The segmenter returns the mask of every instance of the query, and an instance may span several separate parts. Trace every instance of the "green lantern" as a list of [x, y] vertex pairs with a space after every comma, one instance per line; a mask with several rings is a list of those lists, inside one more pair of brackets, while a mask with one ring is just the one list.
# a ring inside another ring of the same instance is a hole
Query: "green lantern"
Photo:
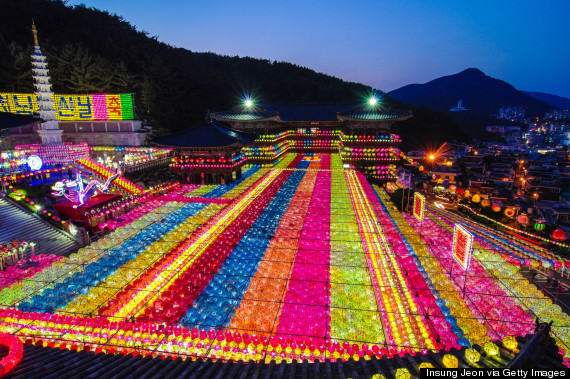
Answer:
[[541, 231], [545, 229], [545, 224], [543, 223], [538, 223], [538, 222], [534, 224], [534, 229], [538, 231]]

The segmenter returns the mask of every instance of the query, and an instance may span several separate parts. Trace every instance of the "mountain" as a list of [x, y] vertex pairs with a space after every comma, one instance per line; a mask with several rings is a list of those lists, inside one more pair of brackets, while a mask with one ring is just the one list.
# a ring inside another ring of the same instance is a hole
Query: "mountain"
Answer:
[[550, 94], [546, 93], [539, 92], [521, 91], [529, 96], [547, 103], [553, 107], [564, 109], [570, 109], [570, 99], [565, 97]]
[[136, 115], [154, 126], [176, 131], [203, 120], [209, 109], [216, 110], [230, 109], [239, 104], [246, 93], [250, 93], [263, 102], [288, 101], [353, 101], [370, 92], [371, 87], [357, 83], [352, 83], [290, 63], [245, 57], [232, 57], [209, 53], [199, 53], [171, 46], [138, 29], [119, 16], [82, 5], [68, 6], [65, 0], [32, 0], [20, 1], [0, 0], [0, 92], [33, 92], [30, 56], [33, 50], [31, 27], [33, 17], [38, 30], [40, 44], [48, 62], [54, 93], [135, 92]]
[[[410, 84], [387, 93], [393, 98], [402, 102], [431, 108], [443, 111], [447, 111], [456, 105], [459, 99], [463, 100], [463, 106], [474, 112], [486, 115], [497, 114], [500, 108], [504, 106], [525, 107], [529, 116], [541, 116], [553, 107], [543, 101], [537, 99], [526, 94], [504, 81], [486, 75], [481, 71], [475, 68], [470, 68], [456, 74], [438, 78], [423, 84]], [[449, 112], [458, 114], [464, 112]]]
[[[0, 92], [33, 92], [30, 55], [33, 51], [31, 25], [32, 17], [38, 29], [40, 46], [47, 57], [54, 93], [135, 93], [136, 117], [146, 121], [161, 133], [176, 132], [197, 124], [203, 120], [209, 110], [216, 111], [233, 108], [241, 102], [244, 94], [251, 93], [262, 103], [320, 102], [337, 103], [358, 101], [372, 92], [370, 87], [359, 83], [352, 83], [290, 63], [248, 57], [226, 56], [210, 53], [200, 53], [171, 46], [138, 29], [119, 16], [82, 5], [68, 6], [65, 0], [32, 0], [20, 1], [0, 0]], [[437, 146], [451, 139], [465, 141], [470, 139], [451, 118], [438, 111], [411, 107], [416, 116], [394, 126], [395, 132], [403, 135], [405, 149], [424, 149], [426, 142]], [[384, 95], [383, 102], [396, 108], [410, 108]]]

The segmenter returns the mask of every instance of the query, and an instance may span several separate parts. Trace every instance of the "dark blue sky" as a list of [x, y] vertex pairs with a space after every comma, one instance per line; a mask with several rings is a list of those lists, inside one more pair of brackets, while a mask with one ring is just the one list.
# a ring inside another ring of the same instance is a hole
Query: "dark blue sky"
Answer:
[[494, 77], [507, 81], [519, 89], [544, 92], [570, 97], [570, 29], [568, 22], [570, 0], [516, 1], [497, 0], [493, 1], [381, 0], [324, 1], [270, 0], [261, 1], [199, 0], [190, 1], [158, 0], [72, 0], [69, 4], [81, 3], [121, 15], [139, 29], [158, 36], [160, 41], [195, 51], [209, 51], [221, 54], [248, 56], [295, 63], [351, 81], [361, 82], [385, 91], [389, 91], [411, 83], [423, 83], [437, 77], [456, 73], [468, 67], [475, 67]]

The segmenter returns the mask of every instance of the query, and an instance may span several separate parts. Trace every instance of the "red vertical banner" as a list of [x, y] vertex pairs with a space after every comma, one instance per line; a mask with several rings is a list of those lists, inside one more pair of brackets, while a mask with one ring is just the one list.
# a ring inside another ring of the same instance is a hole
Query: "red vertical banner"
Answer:
[[425, 208], [425, 197], [416, 191], [414, 194], [413, 213], [413, 214], [420, 222], [423, 221]]
[[463, 268], [464, 270], [468, 270], [471, 258], [472, 253], [473, 241], [473, 235], [462, 226], [459, 224], [454, 224], [453, 251], [453, 256], [457, 261]]

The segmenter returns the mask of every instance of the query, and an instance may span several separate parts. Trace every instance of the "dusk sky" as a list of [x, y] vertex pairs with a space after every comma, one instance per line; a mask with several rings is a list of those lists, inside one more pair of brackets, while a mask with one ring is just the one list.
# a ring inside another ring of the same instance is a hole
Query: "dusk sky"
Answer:
[[570, 0], [526, 1], [411, 1], [333, 1], [290, 0], [240, 1], [108, 0], [73, 0], [68, 4], [84, 4], [120, 15], [140, 30], [145, 30], [167, 44], [199, 52], [208, 51], [228, 55], [248, 56], [290, 62], [351, 81], [361, 82], [385, 91], [389, 91], [411, 83], [421, 83], [471, 67], [479, 68], [488, 75], [507, 81], [522, 90], [546, 92], [570, 98], [570, 28], [568, 24]]

